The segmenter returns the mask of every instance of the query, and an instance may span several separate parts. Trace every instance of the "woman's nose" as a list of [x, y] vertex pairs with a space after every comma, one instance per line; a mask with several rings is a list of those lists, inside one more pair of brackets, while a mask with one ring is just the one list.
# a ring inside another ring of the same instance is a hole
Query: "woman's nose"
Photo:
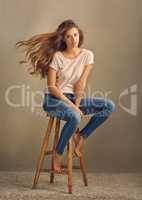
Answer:
[[72, 42], [75, 42], [75, 38], [73, 36], [72, 38]]

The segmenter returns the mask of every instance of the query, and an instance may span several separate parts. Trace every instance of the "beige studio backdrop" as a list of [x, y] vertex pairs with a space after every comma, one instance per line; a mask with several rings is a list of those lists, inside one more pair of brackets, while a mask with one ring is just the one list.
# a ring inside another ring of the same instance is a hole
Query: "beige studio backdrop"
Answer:
[[[99, 172], [103, 171], [118, 172], [122, 171], [129, 172], [137, 172], [142, 171], [142, 147], [141, 143], [142, 139], [141, 102], [140, 96], [141, 92], [141, 44], [140, 37], [142, 33], [142, 14], [141, 10], [142, 6], [142, 0], [73, 0], [69, 1], [65, 0], [27, 0], [23, 1], [15, 0], [0, 0], [0, 54], [0, 75], [1, 73], [0, 84], [1, 97], [0, 104], [1, 108], [0, 125], [0, 170], [34, 170], [39, 153], [40, 146], [44, 133], [46, 129], [48, 120], [45, 116], [41, 108], [33, 105], [34, 101], [38, 106], [42, 99], [40, 95], [46, 85], [46, 80], [40, 80], [40, 78], [35, 78], [29, 75], [25, 66], [21, 66], [18, 62], [21, 57], [20, 50], [14, 49], [14, 44], [20, 40], [27, 39], [31, 36], [39, 33], [55, 31], [60, 22], [66, 19], [72, 19], [76, 21], [84, 32], [85, 40], [83, 47], [94, 51], [96, 61], [92, 72], [89, 77], [86, 93], [89, 95], [106, 95], [115, 102], [117, 110], [106, 122], [93, 133], [87, 141], [84, 151], [87, 171]], [[84, 126], [89, 117], [85, 117], [81, 123], [81, 127]], [[47, 164], [49, 159], [46, 159]]]

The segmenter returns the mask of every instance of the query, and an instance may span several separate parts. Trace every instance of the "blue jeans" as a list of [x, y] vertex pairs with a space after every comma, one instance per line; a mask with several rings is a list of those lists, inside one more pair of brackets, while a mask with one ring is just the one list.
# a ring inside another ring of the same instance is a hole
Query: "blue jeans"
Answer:
[[[63, 154], [65, 147], [67, 144], [70, 138], [75, 132], [79, 126], [80, 124], [81, 118], [80, 114], [76, 110], [71, 107], [64, 101], [58, 98], [51, 94], [45, 94], [43, 104], [43, 108], [46, 113], [47, 111], [49, 115], [54, 116], [62, 120], [66, 121], [61, 131], [61, 133], [58, 144], [57, 143], [56, 149], [57, 153], [62, 154]], [[85, 139], [92, 134], [94, 130], [102, 124], [116, 109], [115, 105], [112, 100], [106, 100], [102, 98], [98, 97], [96, 98], [83, 98], [81, 99], [79, 108], [83, 113], [85, 115], [93, 114], [90, 119], [89, 121], [81, 131], [80, 129], [80, 135]], [[70, 93], [64, 93], [64, 95], [68, 98], [74, 103], [75, 97], [75, 95]]]

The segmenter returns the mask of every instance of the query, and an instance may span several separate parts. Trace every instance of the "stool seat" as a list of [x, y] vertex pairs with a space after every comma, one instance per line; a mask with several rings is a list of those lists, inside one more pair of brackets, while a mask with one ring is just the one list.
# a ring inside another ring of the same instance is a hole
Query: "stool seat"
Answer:
[[[61, 120], [59, 118], [50, 116], [47, 112], [47, 115], [49, 118], [47, 129], [41, 145], [41, 148], [39, 158], [37, 162], [37, 165], [33, 183], [32, 189], [35, 189], [38, 182], [39, 178], [41, 172], [46, 172], [50, 173], [50, 183], [53, 183], [54, 181], [55, 174], [58, 174], [60, 173], [54, 171], [53, 165], [54, 159], [54, 155], [55, 149], [59, 139], [60, 125]], [[81, 157], [78, 157], [80, 164], [79, 166], [74, 166], [72, 165], [73, 161], [73, 136], [72, 136], [69, 141], [67, 145], [67, 165], [61, 165], [61, 166], [64, 170], [59, 174], [62, 174], [66, 174], [68, 177], [68, 193], [72, 194], [72, 169], [80, 169], [82, 173], [84, 185], [87, 186], [88, 186], [87, 176], [86, 175], [83, 156], [83, 153]], [[51, 134], [51, 130], [52, 131], [55, 118], [56, 118], [55, 133], [54, 137], [53, 146], [51, 150], [47, 150], [47, 147], [49, 142], [49, 138]], [[45, 156], [49, 156], [47, 155], [51, 155], [51, 168], [49, 169], [44, 169], [43, 166]], [[79, 131], [79, 129], [76, 130]]]

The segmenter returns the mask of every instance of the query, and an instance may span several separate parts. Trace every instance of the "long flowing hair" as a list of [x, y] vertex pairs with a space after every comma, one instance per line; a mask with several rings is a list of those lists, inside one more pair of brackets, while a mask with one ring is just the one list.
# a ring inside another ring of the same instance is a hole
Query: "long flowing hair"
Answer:
[[65, 33], [70, 29], [74, 27], [78, 29], [79, 35], [79, 48], [82, 44], [84, 39], [83, 32], [73, 20], [69, 19], [62, 22], [55, 31], [51, 33], [47, 33], [39, 34], [33, 36], [27, 40], [22, 41], [18, 41], [16, 44], [16, 48], [23, 47], [24, 49], [25, 54], [24, 59], [20, 61], [20, 64], [24, 63], [29, 65], [30, 66], [28, 70], [31, 75], [40, 74], [41, 78], [45, 78], [47, 77], [48, 67], [52, 60], [55, 53], [55, 52], [60, 51], [64, 51], [67, 47], [65, 42], [64, 39]]

